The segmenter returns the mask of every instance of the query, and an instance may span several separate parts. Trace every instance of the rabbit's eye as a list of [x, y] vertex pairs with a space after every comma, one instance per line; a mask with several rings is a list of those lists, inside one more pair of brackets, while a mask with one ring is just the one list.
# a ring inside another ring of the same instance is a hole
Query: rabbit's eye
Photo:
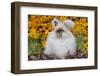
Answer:
[[57, 26], [58, 22], [56, 21], [54, 21], [55, 26]]

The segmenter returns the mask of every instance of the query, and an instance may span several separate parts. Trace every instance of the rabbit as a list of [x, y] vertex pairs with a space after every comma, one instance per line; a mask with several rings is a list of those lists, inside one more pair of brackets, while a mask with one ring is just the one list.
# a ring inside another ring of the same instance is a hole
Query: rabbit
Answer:
[[62, 22], [56, 18], [55, 17], [52, 21], [52, 25], [54, 29], [48, 34], [46, 42], [46, 46], [44, 52], [45, 55], [54, 57], [55, 60], [57, 58], [62, 59], [66, 59], [66, 57], [70, 55], [73, 56], [75, 55], [76, 51], [76, 40], [74, 36], [71, 32], [70, 29], [74, 27], [74, 22], [70, 20], [66, 20]]

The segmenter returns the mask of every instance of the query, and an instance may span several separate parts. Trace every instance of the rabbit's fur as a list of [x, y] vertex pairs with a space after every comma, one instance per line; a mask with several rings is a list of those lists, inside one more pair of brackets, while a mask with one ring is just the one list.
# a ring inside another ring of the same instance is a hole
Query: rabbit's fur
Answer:
[[74, 26], [74, 22], [70, 20], [66, 20], [63, 22], [59, 21], [58, 19], [54, 18], [52, 21], [52, 23], [54, 30], [52, 30], [49, 34], [47, 38], [46, 45], [46, 47], [44, 51], [44, 54], [49, 56], [53, 56], [55, 58], [65, 59], [66, 57], [70, 55], [73, 56], [75, 55], [76, 51], [76, 41], [74, 36], [71, 32], [71, 31], [68, 30]]

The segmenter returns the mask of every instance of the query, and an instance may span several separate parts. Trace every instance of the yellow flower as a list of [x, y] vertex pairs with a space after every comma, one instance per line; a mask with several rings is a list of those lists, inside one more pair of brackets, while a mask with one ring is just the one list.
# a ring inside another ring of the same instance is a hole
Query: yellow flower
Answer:
[[45, 49], [46, 44], [46, 40], [43, 40], [42, 43], [42, 45]]
[[36, 38], [34, 39], [39, 38], [39, 34], [37, 30], [36, 32], [36, 29], [32, 28], [30, 31], [30, 32], [32, 36], [32, 38]]
[[32, 37], [32, 34], [30, 33], [27, 34], [29, 35], [27, 36]]
[[30, 21], [28, 21], [28, 27], [31, 28], [32, 26], [32, 22]]
[[61, 16], [58, 18], [62, 21], [66, 20], [68, 18], [65, 16]]
[[42, 35], [43, 38], [46, 38], [49, 32], [48, 30], [47, 30], [43, 32]]

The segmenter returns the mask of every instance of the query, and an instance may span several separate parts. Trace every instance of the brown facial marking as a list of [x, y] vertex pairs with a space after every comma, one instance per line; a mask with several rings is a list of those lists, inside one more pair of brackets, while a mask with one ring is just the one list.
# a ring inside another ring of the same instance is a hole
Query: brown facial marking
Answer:
[[65, 31], [61, 28], [60, 28], [55, 32], [60, 33], [64, 32]]
[[61, 28], [60, 28], [56, 31], [57, 35], [57, 38], [62, 38], [62, 32], [63, 32], [65, 31]]

